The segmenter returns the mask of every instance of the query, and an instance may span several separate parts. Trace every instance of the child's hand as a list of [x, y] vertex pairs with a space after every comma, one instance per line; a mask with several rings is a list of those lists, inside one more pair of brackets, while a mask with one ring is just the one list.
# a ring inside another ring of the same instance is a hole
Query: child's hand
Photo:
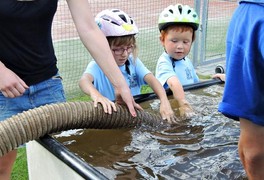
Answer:
[[218, 73], [216, 74], [215, 74], [211, 77], [214, 78], [219, 78], [220, 80], [225, 82], [225, 74], [222, 74]]
[[195, 113], [189, 104], [190, 103], [184, 103], [183, 105], [179, 107], [179, 111], [180, 115], [183, 119], [191, 119], [191, 116], [192, 118], [195, 114]]
[[105, 113], [112, 114], [112, 110], [117, 111], [117, 109], [115, 103], [111, 101], [107, 98], [101, 95], [100, 95], [98, 96], [97, 96], [93, 98], [94, 102], [94, 108], [95, 106], [96, 108], [98, 103], [102, 104], [103, 108]]
[[164, 101], [166, 102], [161, 102], [160, 105], [160, 113], [162, 117], [162, 119], [167, 121], [167, 122], [171, 124], [175, 124], [179, 121], [178, 120], [175, 115], [170, 105], [169, 101]]

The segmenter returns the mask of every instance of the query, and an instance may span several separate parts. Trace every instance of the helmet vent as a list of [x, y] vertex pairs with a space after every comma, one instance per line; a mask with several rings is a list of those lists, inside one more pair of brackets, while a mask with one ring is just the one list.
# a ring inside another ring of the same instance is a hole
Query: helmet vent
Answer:
[[119, 15], [120, 18], [127, 23], [127, 20], [125, 16], [123, 15]]
[[111, 20], [107, 18], [102, 17], [102, 19], [116, 25], [118, 25], [118, 23], [116, 23], [116, 22]]
[[190, 14], [191, 12], [191, 10], [187, 10], [189, 11], [186, 13]]
[[101, 18], [107, 21], [111, 21], [110, 20], [106, 18]]
[[173, 14], [173, 10], [171, 9], [169, 9], [169, 12]]
[[178, 9], [180, 13], [181, 15], [182, 13], [182, 6], [180, 5], [179, 4]]
[[111, 23], [119, 26], [119, 24], [113, 21], [111, 21]]

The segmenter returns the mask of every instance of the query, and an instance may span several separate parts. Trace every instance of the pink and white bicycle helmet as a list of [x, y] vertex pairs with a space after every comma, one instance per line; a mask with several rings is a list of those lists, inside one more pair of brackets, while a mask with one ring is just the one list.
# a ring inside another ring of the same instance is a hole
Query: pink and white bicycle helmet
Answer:
[[175, 5], [171, 5], [164, 9], [159, 16], [158, 25], [160, 31], [165, 29], [166, 28], [170, 25], [177, 24], [187, 24], [191, 26], [195, 30], [197, 30], [199, 26], [199, 18], [197, 14], [194, 10], [194, 9], [187, 5], [177, 4]]
[[113, 36], [120, 36], [133, 35], [138, 33], [138, 29], [133, 19], [124, 12], [122, 10], [116, 9], [107, 9], [102, 11], [96, 15], [95, 20], [99, 27], [105, 35], [106, 37]]

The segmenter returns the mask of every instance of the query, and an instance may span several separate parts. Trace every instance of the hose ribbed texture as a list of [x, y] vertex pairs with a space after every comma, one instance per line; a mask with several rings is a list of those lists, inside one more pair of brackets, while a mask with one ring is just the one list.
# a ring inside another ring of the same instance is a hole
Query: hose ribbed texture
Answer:
[[0, 156], [4, 155], [10, 151], [29, 141], [37, 139], [45, 135], [66, 130], [87, 128], [94, 129], [107, 129], [130, 128], [137, 127], [143, 123], [155, 127], [162, 125], [161, 116], [142, 111], [137, 110], [137, 118], [132, 117], [126, 106], [117, 105], [117, 112], [113, 112], [111, 115], [104, 113], [102, 106], [99, 103], [97, 108], [94, 109], [93, 102], [66, 102], [64, 103], [52, 104], [43, 106], [33, 109], [24, 112], [11, 117], [1, 122], [0, 123]]

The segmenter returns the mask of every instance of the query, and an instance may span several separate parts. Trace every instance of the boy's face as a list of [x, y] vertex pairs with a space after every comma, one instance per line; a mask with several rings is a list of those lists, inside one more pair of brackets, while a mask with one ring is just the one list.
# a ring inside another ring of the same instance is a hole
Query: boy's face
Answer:
[[112, 45], [111, 47], [112, 53], [116, 62], [118, 66], [120, 66], [124, 65], [126, 61], [127, 61], [130, 54], [131, 53], [132, 53], [134, 48], [133, 47], [132, 45], [126, 46], [124, 45], [120, 46], [116, 46]]
[[169, 29], [167, 33], [164, 38], [160, 38], [160, 40], [167, 53], [173, 58], [176, 59], [181, 59], [187, 56], [191, 48], [192, 42], [193, 31], [190, 30], [186, 31], [182, 31], [178, 29]]

